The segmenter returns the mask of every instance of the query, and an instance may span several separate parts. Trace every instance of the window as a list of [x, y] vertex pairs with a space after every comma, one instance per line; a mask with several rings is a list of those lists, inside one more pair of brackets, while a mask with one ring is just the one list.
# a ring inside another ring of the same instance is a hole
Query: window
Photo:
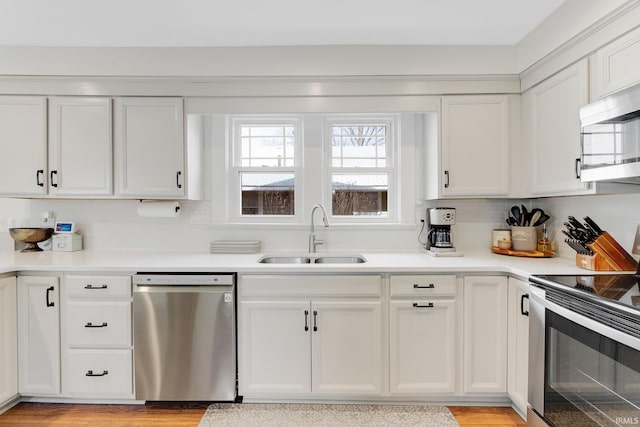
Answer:
[[328, 120], [328, 129], [329, 140], [325, 142], [331, 157], [328, 173], [330, 180], [332, 216], [344, 218], [354, 217], [365, 218], [390, 218], [390, 183], [393, 179], [393, 164], [394, 136], [392, 119], [362, 118], [338, 118]]
[[236, 206], [240, 217], [249, 216], [294, 217], [296, 211], [296, 175], [300, 148], [299, 123], [298, 118], [280, 118], [274, 119], [266, 118], [234, 117], [233, 122], [233, 164], [238, 200]]
[[[321, 203], [327, 208], [333, 224], [410, 224], [415, 218], [413, 210], [416, 185], [420, 177], [415, 168], [417, 115], [413, 113], [333, 113], [304, 113], [299, 115], [287, 114], [263, 114], [217, 115], [212, 118], [212, 130], [217, 136], [217, 141], [226, 140], [226, 167], [222, 167], [222, 153], [214, 146], [214, 163], [221, 166], [212, 170], [214, 210], [221, 222], [252, 224], [309, 224], [311, 208], [317, 203]], [[400, 152], [408, 155], [409, 161], [399, 169]], [[404, 184], [401, 192], [399, 186], [401, 180]]]

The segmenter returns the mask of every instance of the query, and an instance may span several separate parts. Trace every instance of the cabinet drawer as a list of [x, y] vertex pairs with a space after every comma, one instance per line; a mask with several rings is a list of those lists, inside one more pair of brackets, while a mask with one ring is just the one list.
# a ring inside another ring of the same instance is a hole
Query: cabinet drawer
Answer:
[[132, 350], [89, 350], [67, 349], [64, 355], [65, 370], [63, 374], [63, 393], [88, 395], [92, 397], [101, 396], [111, 396], [132, 397], [133, 389]]
[[66, 300], [64, 309], [63, 330], [66, 335], [65, 344], [70, 347], [131, 347], [131, 303], [127, 301], [95, 302]]
[[423, 296], [448, 296], [455, 295], [456, 291], [456, 275], [392, 275], [390, 278], [390, 295], [393, 297], [400, 297], [404, 296], [408, 297]]
[[239, 280], [239, 292], [242, 297], [252, 297], [256, 296], [267, 297], [298, 297], [311, 298], [321, 296], [360, 297], [378, 298], [382, 295], [381, 288], [381, 275], [329, 275], [313, 276], [291, 275], [242, 275]]
[[90, 297], [94, 298], [105, 297], [131, 297], [131, 276], [105, 276], [83, 275], [65, 276], [64, 287], [64, 291], [65, 295], [75, 297]]

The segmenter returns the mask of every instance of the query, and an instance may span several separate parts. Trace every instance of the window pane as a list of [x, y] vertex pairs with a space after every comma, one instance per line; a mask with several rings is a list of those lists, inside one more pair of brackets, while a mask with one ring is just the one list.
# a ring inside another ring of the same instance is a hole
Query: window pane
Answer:
[[294, 215], [294, 173], [241, 173], [241, 215]]
[[388, 130], [388, 125], [377, 125], [364, 124], [360, 125], [332, 125], [332, 163], [334, 167], [384, 167], [386, 164], [386, 150]]
[[332, 212], [334, 216], [369, 216], [388, 217], [388, 174], [332, 174]]
[[240, 166], [277, 167], [294, 166], [295, 127], [292, 125], [240, 125], [240, 126], [240, 147], [241, 151], [240, 160]]

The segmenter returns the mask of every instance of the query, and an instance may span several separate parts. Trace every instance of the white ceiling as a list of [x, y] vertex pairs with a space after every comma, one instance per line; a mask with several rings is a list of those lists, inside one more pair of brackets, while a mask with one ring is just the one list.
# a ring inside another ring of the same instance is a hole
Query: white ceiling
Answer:
[[256, 46], [292, 45], [515, 45], [566, 0], [231, 0], [0, 0], [0, 45], [35, 46]]

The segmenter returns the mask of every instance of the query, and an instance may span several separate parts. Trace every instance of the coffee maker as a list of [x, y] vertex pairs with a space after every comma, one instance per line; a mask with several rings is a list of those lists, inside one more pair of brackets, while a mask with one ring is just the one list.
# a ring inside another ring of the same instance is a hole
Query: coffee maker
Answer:
[[452, 241], [452, 237], [451, 226], [455, 224], [456, 213], [455, 208], [445, 208], [440, 207], [428, 209], [429, 228], [427, 238], [427, 248], [429, 254], [437, 256], [459, 256], [463, 254], [456, 251]]

